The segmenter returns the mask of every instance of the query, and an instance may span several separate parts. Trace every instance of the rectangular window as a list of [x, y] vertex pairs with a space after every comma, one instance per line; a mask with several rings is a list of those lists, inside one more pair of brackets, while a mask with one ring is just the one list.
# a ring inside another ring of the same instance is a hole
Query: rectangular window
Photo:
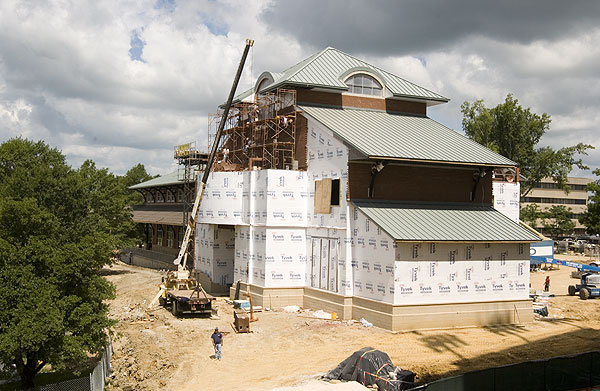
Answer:
[[466, 251], [466, 259], [469, 260], [472, 258], [472, 248], [471, 246], [467, 246]]
[[172, 191], [167, 190], [167, 202], [175, 202], [175, 197]]
[[452, 250], [454, 251], [450, 251], [450, 264], [454, 264], [456, 259], [456, 250]]
[[318, 214], [329, 214], [331, 206], [332, 180], [329, 178], [323, 178], [325, 179], [315, 181], [314, 213]]
[[168, 226], [167, 229], [167, 247], [171, 248], [172, 246], [173, 248], [174, 238], [173, 226]]
[[178, 247], [180, 248], [182, 244], [183, 240], [184, 233], [185, 227], [178, 227]]
[[490, 243], [485, 243], [485, 248], [490, 248]]
[[157, 244], [158, 246], [162, 246], [163, 244], [163, 232], [162, 225], [159, 224], [157, 227]]
[[522, 255], [524, 252], [524, 245], [525, 244], [521, 243], [519, 245], [519, 255]]
[[177, 202], [184, 202], [184, 193], [182, 189], [179, 189], [177, 193]]
[[502, 252], [501, 255], [501, 260], [500, 264], [503, 265], [505, 265], [506, 261], [506, 257], [507, 253], [506, 252]]
[[419, 246], [418, 244], [414, 244], [412, 247], [412, 258], [414, 259], [418, 258], [418, 250]]
[[430, 253], [433, 254], [436, 252], [436, 245], [435, 243], [431, 243], [430, 246]]

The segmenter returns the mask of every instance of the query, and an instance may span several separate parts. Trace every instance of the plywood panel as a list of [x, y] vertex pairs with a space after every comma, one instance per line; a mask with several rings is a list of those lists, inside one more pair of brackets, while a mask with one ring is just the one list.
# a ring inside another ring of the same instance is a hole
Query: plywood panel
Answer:
[[323, 178], [325, 179], [315, 181], [315, 192], [314, 205], [315, 213], [329, 214], [330, 212], [331, 204], [330, 206], [331, 198], [332, 182], [331, 178]]

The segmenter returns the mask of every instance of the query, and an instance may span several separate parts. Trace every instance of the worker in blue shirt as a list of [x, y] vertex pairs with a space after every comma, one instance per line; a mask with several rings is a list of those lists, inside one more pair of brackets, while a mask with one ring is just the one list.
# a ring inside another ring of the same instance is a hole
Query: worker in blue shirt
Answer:
[[216, 327], [211, 337], [213, 344], [215, 352], [215, 359], [220, 360], [221, 360], [221, 350], [223, 343], [223, 336], [221, 332], [220, 333], [218, 327]]

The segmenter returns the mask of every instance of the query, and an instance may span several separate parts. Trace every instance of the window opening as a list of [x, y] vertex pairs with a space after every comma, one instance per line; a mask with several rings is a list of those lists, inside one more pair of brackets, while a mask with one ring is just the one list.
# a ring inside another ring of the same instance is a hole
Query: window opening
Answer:
[[157, 230], [157, 244], [158, 246], [162, 246], [163, 244], [163, 232], [162, 225], [158, 225]]
[[369, 75], [365, 74], [356, 74], [346, 79], [346, 84], [349, 88], [348, 92], [356, 94], [368, 95], [375, 96], [383, 96], [383, 88], [381, 84], [373, 77]]
[[173, 228], [170, 226], [167, 227], [167, 228], [167, 247], [171, 248], [172, 246], [173, 248], [174, 236]]
[[331, 199], [330, 204], [333, 206], [339, 206], [340, 204], [340, 179], [332, 179], [331, 182]]

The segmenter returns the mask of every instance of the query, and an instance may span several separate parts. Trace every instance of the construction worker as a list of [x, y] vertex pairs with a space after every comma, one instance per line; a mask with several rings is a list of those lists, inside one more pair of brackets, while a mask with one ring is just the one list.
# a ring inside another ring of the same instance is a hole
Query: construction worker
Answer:
[[211, 337], [215, 352], [215, 359], [220, 360], [221, 360], [221, 350], [223, 342], [223, 336], [221, 332], [220, 333], [218, 327], [215, 327], [215, 329]]
[[548, 277], [547, 275], [544, 283], [544, 291], [547, 292], [549, 291], [550, 281], [549, 275]]

